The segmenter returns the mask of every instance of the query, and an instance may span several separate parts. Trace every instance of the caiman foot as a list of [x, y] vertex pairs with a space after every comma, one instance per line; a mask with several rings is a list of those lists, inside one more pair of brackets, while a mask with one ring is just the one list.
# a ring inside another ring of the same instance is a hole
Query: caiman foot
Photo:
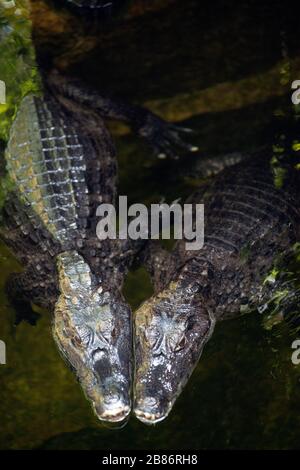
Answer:
[[13, 305], [15, 312], [15, 320], [14, 322], [15, 326], [19, 325], [22, 321], [26, 322], [31, 325], [34, 326], [36, 325], [38, 320], [40, 319], [41, 315], [33, 310], [30, 303], [28, 304], [19, 304], [14, 303]]
[[14, 325], [17, 326], [23, 321], [33, 326], [35, 326], [41, 315], [33, 310], [31, 303], [28, 298], [24, 289], [24, 285], [30, 278], [26, 272], [24, 273], [17, 273], [11, 274], [6, 282], [5, 287], [5, 292], [9, 301], [9, 305], [13, 308], [15, 312], [15, 316]]
[[182, 139], [181, 134], [191, 134], [195, 131], [191, 129], [179, 126], [165, 121], [152, 113], [147, 113], [145, 121], [137, 130], [138, 134], [147, 141], [157, 157], [163, 159], [168, 157], [174, 159], [178, 159], [180, 151], [195, 152], [199, 150], [197, 146], [187, 143]]
[[80, 81], [61, 76], [56, 70], [52, 70], [46, 77], [46, 81], [52, 92], [55, 92], [56, 96], [60, 95], [69, 99], [90, 109], [94, 109], [104, 119], [110, 119], [123, 121], [130, 125], [136, 132], [140, 136], [145, 139], [158, 157], [163, 158], [169, 157], [174, 159], [178, 158], [180, 151], [196, 152], [198, 147], [185, 142], [181, 136], [183, 133], [190, 134], [194, 132], [190, 129], [175, 125], [165, 121], [143, 107], [129, 105], [101, 95], [97, 90], [93, 90], [86, 86], [83, 87]]

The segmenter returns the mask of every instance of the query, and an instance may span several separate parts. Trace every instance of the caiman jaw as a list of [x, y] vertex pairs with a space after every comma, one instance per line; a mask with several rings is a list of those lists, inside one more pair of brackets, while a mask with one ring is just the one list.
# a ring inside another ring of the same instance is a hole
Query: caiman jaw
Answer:
[[147, 424], [155, 424], [166, 418], [171, 410], [174, 403], [188, 380], [198, 361], [205, 343], [213, 332], [214, 320], [202, 306], [203, 302], [197, 291], [197, 285], [182, 286], [178, 283], [173, 282], [164, 291], [148, 300], [136, 313], [135, 322], [135, 338], [136, 368], [134, 392], [134, 413], [139, 420]]
[[125, 421], [131, 410], [131, 342], [132, 338], [131, 329], [131, 317], [130, 310], [117, 292], [113, 293], [100, 287], [94, 289], [90, 269], [81, 256], [74, 252], [67, 252], [59, 255], [57, 261], [59, 280], [60, 296], [55, 307], [53, 330], [54, 337], [63, 356], [74, 370], [87, 397], [91, 402], [97, 416], [100, 420], [113, 423]]

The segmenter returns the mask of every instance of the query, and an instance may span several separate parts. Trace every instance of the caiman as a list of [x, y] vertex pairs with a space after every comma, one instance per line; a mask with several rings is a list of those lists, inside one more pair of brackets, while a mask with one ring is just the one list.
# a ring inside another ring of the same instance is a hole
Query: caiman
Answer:
[[136, 362], [134, 410], [138, 419], [147, 424], [154, 424], [166, 418], [198, 362], [205, 344], [212, 336], [216, 322], [240, 315], [257, 307], [265, 305], [279, 287], [280, 279], [265, 282], [273, 268], [276, 259], [288, 258], [300, 235], [300, 172], [290, 163], [284, 167], [285, 177], [280, 186], [274, 177], [272, 151], [261, 150], [213, 177], [211, 182], [201, 186], [187, 201], [194, 204], [201, 203], [205, 204], [204, 247], [197, 251], [186, 251], [185, 240], [178, 241], [171, 253], [154, 244], [145, 254], [144, 262], [154, 280], [155, 294], [140, 307], [135, 316], [135, 346]]
[[114, 145], [102, 117], [120, 118], [132, 123], [139, 134], [145, 136], [158, 153], [164, 151], [165, 142], [180, 144], [178, 132], [173, 125], [167, 124], [146, 110], [118, 104], [80, 87], [77, 82], [67, 80], [55, 72], [45, 78], [43, 96], [27, 95], [22, 102], [12, 126], [6, 154], [6, 163], [9, 180], [6, 187], [7, 194], [2, 213], [1, 237], [26, 269], [23, 273], [11, 276], [6, 290], [16, 309], [23, 316], [30, 315], [30, 301], [40, 306], [49, 308], [54, 312], [53, 333], [59, 348], [74, 370], [99, 419], [106, 421], [123, 421], [131, 410], [131, 313], [121, 294], [122, 282], [140, 244], [133, 246], [127, 241], [121, 242], [111, 240], [99, 241], [96, 236], [96, 208], [102, 202], [114, 204], [116, 192], [116, 162]]

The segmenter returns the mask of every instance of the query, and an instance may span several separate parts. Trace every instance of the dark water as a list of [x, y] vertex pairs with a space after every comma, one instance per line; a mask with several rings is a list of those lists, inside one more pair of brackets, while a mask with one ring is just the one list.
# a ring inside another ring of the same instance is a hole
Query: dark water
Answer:
[[[199, 155], [183, 156], [178, 162], [156, 160], [144, 145], [120, 126], [113, 125], [112, 129], [118, 149], [120, 194], [127, 194], [131, 202], [152, 202], [164, 198], [168, 201], [188, 195], [195, 185], [195, 169], [198, 160], [209, 155], [254, 149], [264, 143], [277, 144], [278, 134], [289, 135], [288, 119], [281, 125], [280, 114], [286, 118], [290, 111], [290, 82], [300, 78], [300, 54], [296, 25], [284, 7], [274, 3], [259, 5], [254, 2], [227, 2], [169, 1], [154, 2], [154, 11], [143, 11], [142, 2], [131, 2], [131, 14], [113, 24], [114, 33], [107, 24], [101, 31], [89, 33], [89, 42], [81, 37], [80, 20], [72, 19], [70, 31], [62, 33], [50, 3], [38, 1], [33, 12], [35, 40], [40, 55], [80, 76], [101, 89], [105, 89], [130, 101], [146, 104], [166, 118], [183, 123], [197, 131], [192, 141], [200, 147]], [[36, 328], [26, 324], [13, 327], [14, 313], [4, 296], [4, 284], [8, 274], [21, 269], [6, 248], [1, 245], [0, 256], [1, 269], [0, 338], [7, 344], [7, 365], [0, 365], [0, 448], [87, 449], [188, 449], [239, 448], [279, 449], [300, 448], [300, 366], [291, 364], [292, 342], [300, 336], [286, 327], [269, 331], [263, 328], [261, 315], [256, 313], [218, 325], [191, 379], [167, 420], [154, 427], [147, 427], [133, 418], [122, 430], [106, 429], [97, 422], [74, 377], [59, 356], [51, 336], [51, 320], [48, 312], [43, 312]], [[129, 275], [123, 292], [134, 308], [152, 293], [148, 275], [141, 269]]]

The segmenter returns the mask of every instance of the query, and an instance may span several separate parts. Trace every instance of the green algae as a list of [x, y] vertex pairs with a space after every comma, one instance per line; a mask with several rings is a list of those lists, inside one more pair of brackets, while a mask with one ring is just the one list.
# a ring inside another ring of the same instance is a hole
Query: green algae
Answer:
[[38, 73], [35, 61], [35, 53], [31, 38], [31, 23], [29, 17], [29, 5], [27, 0], [15, 0], [13, 8], [6, 8], [0, 3], [0, 79], [6, 84], [6, 104], [0, 104], [0, 139], [7, 141], [11, 124], [22, 98], [31, 92], [38, 92], [40, 86]]

